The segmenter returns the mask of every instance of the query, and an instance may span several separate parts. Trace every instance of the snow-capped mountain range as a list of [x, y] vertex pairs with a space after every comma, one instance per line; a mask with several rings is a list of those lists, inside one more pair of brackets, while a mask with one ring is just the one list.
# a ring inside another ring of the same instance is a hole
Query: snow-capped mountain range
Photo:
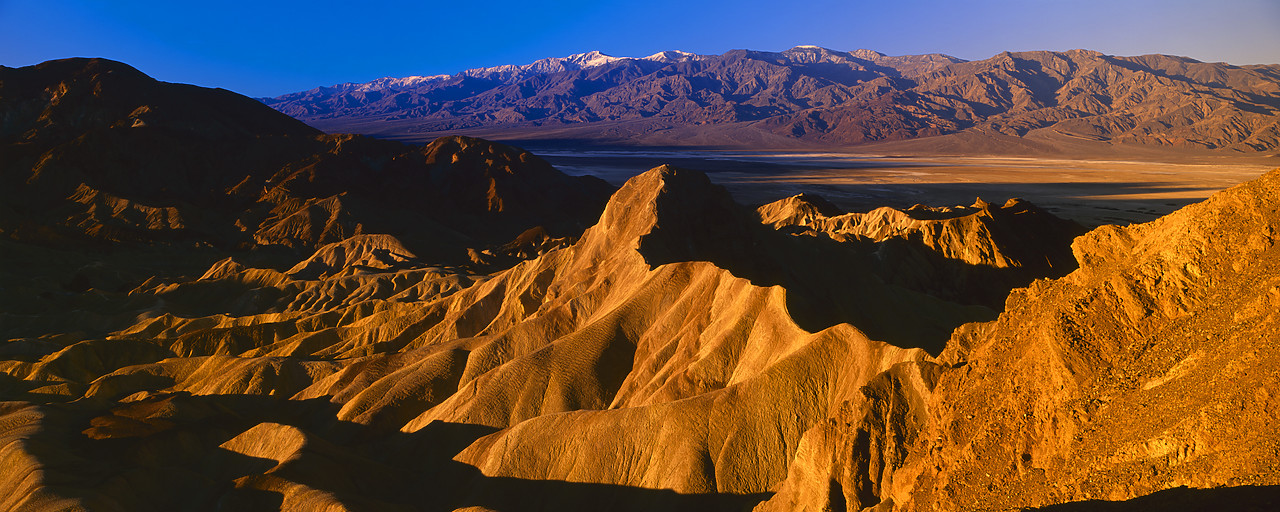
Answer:
[[670, 50], [639, 58], [610, 56], [598, 51], [575, 54], [566, 57], [541, 59], [527, 65], [506, 65], [466, 70], [461, 75], [479, 78], [495, 78], [503, 80], [519, 79], [535, 75], [554, 73], [592, 68], [625, 61], [650, 61], [664, 63], [674, 63], [700, 59], [705, 57], [695, 54], [677, 50]]
[[697, 144], [723, 146], [847, 145], [949, 135], [970, 139], [1062, 143], [1133, 144], [1256, 152], [1280, 149], [1280, 65], [1235, 66], [1167, 55], [1113, 56], [1087, 50], [1004, 53], [977, 62], [940, 54], [892, 56], [865, 49], [844, 52], [805, 44], [780, 52], [732, 50], [720, 55], [701, 55], [673, 50], [642, 57], [614, 57], [595, 51], [528, 63], [472, 69], [448, 76], [385, 78], [366, 83], [333, 85], [261, 101], [324, 131], [361, 133], [419, 141], [445, 134], [467, 133], [492, 137], [568, 138], [632, 144]]
[[310, 90], [287, 94], [276, 98], [259, 98], [259, 100], [271, 104], [280, 101], [306, 97], [313, 98], [326, 98], [354, 93], [391, 93], [429, 84], [457, 76], [492, 79], [507, 81], [521, 79], [536, 75], [586, 69], [623, 61], [648, 61], [664, 63], [675, 63], [701, 59], [705, 56], [678, 50], [668, 50], [644, 57], [615, 57], [596, 51], [574, 54], [566, 57], [541, 59], [526, 65], [506, 65], [469, 69], [453, 75], [440, 75], [397, 77], [385, 77], [366, 82], [351, 82], [319, 87]]

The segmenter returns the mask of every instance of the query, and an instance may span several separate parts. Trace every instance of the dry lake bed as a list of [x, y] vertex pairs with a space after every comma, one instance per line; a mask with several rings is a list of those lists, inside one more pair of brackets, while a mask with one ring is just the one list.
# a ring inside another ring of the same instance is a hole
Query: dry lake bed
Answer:
[[1266, 163], [1226, 159], [1216, 161], [1201, 159], [1193, 163], [993, 157], [883, 157], [839, 153], [723, 151], [668, 149], [616, 149], [583, 151], [529, 148], [569, 175], [594, 174], [616, 185], [641, 172], [663, 163], [707, 172], [714, 182], [724, 185], [740, 203], [755, 206], [803, 192], [820, 195], [847, 211], [865, 211], [881, 206], [904, 208], [919, 203], [933, 206], [970, 205], [979, 197], [994, 204], [1014, 197], [1024, 198], [1056, 214], [1089, 226], [1146, 222], [1203, 199], [1217, 191], [1254, 178], [1275, 167]]

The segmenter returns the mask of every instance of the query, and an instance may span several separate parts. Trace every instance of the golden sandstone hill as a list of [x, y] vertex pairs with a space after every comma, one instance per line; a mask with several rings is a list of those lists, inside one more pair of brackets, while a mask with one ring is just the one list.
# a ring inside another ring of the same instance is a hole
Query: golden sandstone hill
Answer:
[[[525, 152], [475, 139], [445, 138], [422, 149], [350, 137], [260, 131], [235, 140], [246, 155], [303, 146], [323, 151], [259, 171], [203, 178], [202, 170], [248, 169], [205, 154], [196, 168], [177, 168], [162, 144], [144, 162], [99, 164], [67, 145], [112, 136], [130, 146], [164, 135], [191, 149], [218, 137], [126, 124], [83, 104], [68, 111], [99, 113], [48, 120], [62, 138], [12, 130], [4, 179], [18, 185], [0, 244], [0, 508], [18, 510], [1017, 510], [1272, 509], [1280, 502], [1275, 358], [1280, 306], [1280, 170], [1149, 224], [1081, 230], [1022, 201], [844, 214], [815, 196], [794, 196], [750, 211], [702, 174], [662, 165], [628, 180], [580, 229], [555, 208], [600, 192], [596, 181], [568, 179]], [[362, 219], [359, 232], [332, 230], [319, 239], [268, 235], [282, 223], [256, 210], [383, 197], [409, 219], [380, 223], [382, 208], [337, 210]], [[126, 204], [81, 202], [81, 184], [152, 208], [165, 172], [189, 173], [168, 185], [177, 200], [164, 207], [224, 227], [235, 208], [248, 206], [231, 227], [157, 236]], [[392, 148], [386, 168], [369, 163], [376, 151], [346, 153], [348, 146]], [[226, 180], [226, 189], [179, 188], [185, 179]], [[138, 237], [105, 236], [107, 219]], [[105, 126], [68, 128], [77, 119], [110, 119]], [[225, 123], [241, 123], [267, 109], [259, 105]], [[134, 191], [120, 172], [137, 172], [144, 184]], [[49, 169], [58, 180], [33, 179], [33, 168]], [[399, 173], [381, 189], [378, 169]], [[80, 165], [39, 166], [74, 156]], [[74, 105], [48, 100], [49, 113]]]

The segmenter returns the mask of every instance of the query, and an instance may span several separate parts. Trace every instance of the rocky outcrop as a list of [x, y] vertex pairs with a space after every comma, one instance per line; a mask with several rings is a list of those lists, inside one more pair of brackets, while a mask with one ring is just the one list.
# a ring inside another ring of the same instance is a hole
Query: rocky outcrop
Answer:
[[[793, 237], [761, 224], [702, 174], [663, 166], [634, 178], [613, 196], [599, 222], [574, 243], [483, 278], [425, 264], [393, 237], [361, 235], [330, 245], [285, 271], [253, 267], [228, 258], [215, 263], [196, 281], [141, 285], [127, 295], [151, 308], [126, 328], [52, 352], [4, 362], [14, 398], [48, 402], [82, 398], [71, 417], [39, 430], [64, 438], [119, 444], [140, 452], [159, 450], [174, 436], [187, 439], [181, 453], [226, 458], [186, 484], [234, 503], [279, 495], [284, 504], [418, 503], [417, 483], [442, 470], [452, 476], [428, 487], [440, 506], [524, 507], [529, 499], [550, 510], [597, 498], [639, 510], [664, 505], [737, 508], [763, 500], [784, 477], [803, 433], [826, 418], [876, 376], [900, 363], [930, 360], [920, 341], [935, 351], [952, 327], [990, 315], [985, 308], [958, 305], [883, 282], [859, 263], [861, 249], [811, 237]], [[127, 503], [113, 488], [66, 476], [91, 489], [100, 503]], [[177, 401], [204, 412], [176, 416], [139, 405]], [[389, 467], [408, 471], [379, 483], [369, 480]], [[95, 458], [102, 474], [114, 474], [121, 462]], [[545, 482], [589, 483], [585, 491]], [[364, 491], [389, 485], [396, 490], [379, 495]], [[368, 444], [392, 438], [399, 448]]]
[[952, 301], [981, 304], [999, 310], [1011, 289], [1025, 286], [1037, 278], [1062, 276], [1075, 268], [1075, 260], [1067, 249], [1072, 239], [1085, 231], [1079, 224], [1058, 218], [1021, 199], [1011, 199], [999, 207], [978, 199], [972, 206], [936, 207], [917, 205], [905, 210], [882, 207], [866, 213], [842, 213], [833, 205], [814, 195], [799, 195], [762, 206], [757, 211], [763, 223], [791, 234], [823, 237], [849, 244], [874, 242], [875, 266], [886, 281], [928, 293]]
[[[579, 236], [554, 236], [549, 219], [576, 220], [573, 181], [518, 149], [457, 137], [380, 160], [380, 149], [404, 147], [357, 137], [304, 138], [333, 148], [265, 171], [206, 179], [235, 181], [219, 203], [188, 185], [166, 206], [149, 199], [165, 178], [130, 191], [121, 175], [95, 182], [68, 180], [112, 169], [35, 166], [19, 207], [3, 211], [24, 226], [0, 240], [0, 507], [24, 510], [261, 510], [294, 509], [453, 510], [673, 509], [686, 510], [948, 510], [1270, 506], [1280, 485], [1275, 395], [1279, 280], [1280, 170], [1148, 224], [1098, 228], [1071, 243], [1078, 269], [1010, 291], [998, 314], [977, 294], [1002, 292], [1000, 276], [1067, 272], [1066, 242], [1075, 228], [1021, 201], [843, 214], [815, 197], [800, 196], [748, 211], [701, 173], [661, 165], [626, 182]], [[482, 222], [515, 241], [469, 252], [463, 265], [444, 265], [436, 250], [468, 222]], [[237, 249], [214, 245], [222, 209], [240, 203], [236, 232], [278, 241]], [[104, 244], [86, 225], [136, 228], [137, 238]], [[49, 161], [92, 163], [68, 145], [46, 147]], [[373, 224], [388, 213], [419, 212], [403, 224]], [[145, 162], [119, 168], [147, 177], [158, 169]], [[19, 233], [63, 233], [31, 244]], [[91, 128], [128, 145], [134, 136]], [[48, 199], [47, 211], [20, 209]], [[267, 149], [241, 137], [247, 152]], [[547, 227], [520, 228], [531, 217]]]
[[[1276, 230], [1280, 223], [1275, 207], [1280, 198], [1280, 175], [1274, 172], [1153, 222], [1126, 228], [1102, 227], [1072, 244], [1082, 268], [1058, 281], [1040, 282], [1010, 298], [1007, 314], [995, 323], [959, 333], [942, 359], [964, 367], [941, 377], [933, 402], [929, 451], [922, 464], [941, 456], [949, 461], [943, 471], [924, 469], [902, 503], [909, 507], [924, 508], [975, 499], [1008, 506], [1033, 506], [1092, 499], [1127, 499], [1178, 486], [1197, 488], [1277, 483], [1276, 459], [1264, 453], [1278, 441], [1262, 426], [1274, 420], [1267, 391], [1278, 385], [1267, 360], [1274, 351], [1276, 314]], [[990, 488], [956, 484], [991, 473]], [[991, 404], [990, 396], [1009, 397]]]
[[[876, 241], [815, 228], [836, 214], [813, 199], [795, 198], [761, 211], [783, 228], [765, 225], [700, 174], [662, 166], [628, 181], [579, 240], [484, 278], [425, 264], [395, 238], [361, 235], [327, 247], [284, 271], [223, 259], [192, 281], [153, 281], [130, 290], [132, 325], [98, 338], [87, 333], [14, 340], [5, 349], [3, 392], [11, 401], [0, 424], [9, 469], [0, 474], [10, 505], [26, 509], [107, 508], [323, 508], [551, 510], [607, 503], [618, 509], [954, 509], [1021, 508], [1132, 499], [1181, 487], [1263, 489], [1276, 484], [1267, 390], [1276, 386], [1267, 362], [1274, 312], [1277, 173], [1150, 224], [1097, 229], [1074, 243], [1079, 270], [1014, 291], [998, 320], [953, 327], [988, 314], [884, 281], [867, 254], [925, 224], [981, 215], [959, 227], [1008, 223], [989, 206], [916, 210], [902, 225], [870, 222], [886, 237]], [[924, 331], [951, 338], [936, 356], [913, 344]], [[970, 240], [954, 225], [942, 240]]]
[[[1123, 228], [1105, 225], [1074, 241], [1073, 248], [1081, 268], [1058, 280], [1038, 280], [1028, 288], [1015, 290], [998, 321], [958, 328], [933, 369], [909, 380], [890, 371], [880, 377], [889, 387], [868, 386], [847, 412], [806, 433], [787, 482], [767, 507], [806, 509], [874, 507], [897, 510], [1020, 509], [1078, 502], [1084, 508], [1133, 499], [1132, 510], [1154, 502], [1176, 510], [1206, 503], [1194, 490], [1237, 487], [1241, 502], [1214, 506], [1245, 507], [1274, 502], [1274, 487], [1280, 479], [1274, 448], [1278, 442], [1265, 425], [1275, 421], [1270, 390], [1277, 386], [1273, 366], [1276, 314], [1277, 203], [1280, 199], [1280, 170], [1152, 222]], [[1188, 496], [1184, 502], [1135, 498], [1180, 490]]]
[[0, 110], [6, 115], [0, 138], [0, 197], [7, 205], [0, 213], [0, 232], [7, 238], [45, 244], [120, 244], [211, 245], [226, 251], [282, 246], [304, 254], [359, 234], [393, 234], [422, 257], [438, 263], [489, 270], [514, 263], [518, 258], [482, 259], [471, 255], [499, 248], [527, 230], [539, 228], [556, 238], [575, 237], [595, 220], [613, 188], [598, 179], [563, 175], [540, 158], [516, 148], [467, 137], [447, 137], [421, 148], [349, 135], [327, 136], [251, 100], [225, 91], [159, 82], [123, 64], [102, 59], [67, 59], [24, 68], [0, 70]]

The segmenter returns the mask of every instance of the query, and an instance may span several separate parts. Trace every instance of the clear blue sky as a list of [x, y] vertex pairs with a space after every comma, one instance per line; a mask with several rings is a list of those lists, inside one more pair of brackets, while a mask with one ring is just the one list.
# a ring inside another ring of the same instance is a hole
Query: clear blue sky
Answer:
[[306, 1], [0, 0], [0, 65], [21, 66], [70, 56], [99, 56], [124, 61], [161, 80], [222, 87], [253, 96], [270, 96], [348, 81], [366, 81], [384, 76], [451, 74], [468, 68], [512, 64], [594, 50], [617, 56], [642, 56], [669, 49], [715, 54], [738, 48], [779, 51], [803, 43], [841, 50], [868, 48], [894, 55], [940, 52], [968, 59], [984, 59], [1002, 51], [1085, 48], [1118, 55], [1165, 53], [1236, 64], [1280, 63], [1280, 0], [889, 0], [874, 2], [856, 0], [736, 1], [658, 0], [625, 2], [506, 0], [476, 1]]

